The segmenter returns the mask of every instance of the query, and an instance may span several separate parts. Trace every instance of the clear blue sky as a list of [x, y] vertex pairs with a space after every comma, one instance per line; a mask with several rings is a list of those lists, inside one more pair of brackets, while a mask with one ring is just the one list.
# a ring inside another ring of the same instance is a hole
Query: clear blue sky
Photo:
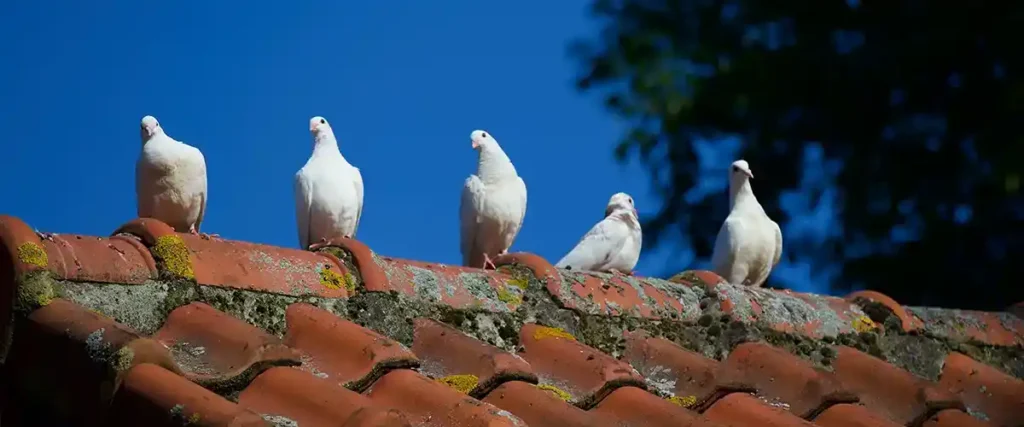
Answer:
[[[362, 171], [366, 188], [363, 217], [357, 237], [382, 255], [447, 263], [459, 262], [457, 212], [462, 182], [475, 168], [476, 156], [467, 139], [473, 129], [486, 129], [498, 139], [528, 185], [529, 201], [524, 227], [511, 250], [534, 252], [555, 263], [602, 214], [609, 195], [622, 190], [635, 196], [640, 214], [657, 212], [658, 202], [649, 192], [649, 177], [639, 165], [618, 165], [611, 151], [627, 126], [602, 110], [599, 98], [577, 94], [572, 83], [578, 67], [565, 51], [572, 38], [594, 35], [597, 26], [588, 19], [586, 0], [489, 2], [454, 0], [441, 3], [405, 0], [393, 2], [299, 2], [275, 7], [266, 2], [214, 2], [191, 8], [183, 4], [67, 2], [46, 7], [15, 1], [0, 6], [0, 55], [6, 64], [0, 71], [0, 133], [7, 156], [0, 172], [0, 211], [18, 216], [39, 230], [104, 236], [135, 216], [134, 165], [140, 149], [138, 122], [147, 113], [157, 117], [170, 136], [202, 149], [208, 164], [210, 199], [202, 230], [229, 238], [297, 248], [292, 178], [311, 153], [308, 118], [321, 114], [331, 122], [345, 157]], [[693, 255], [667, 249], [642, 257], [639, 274], [657, 275], [691, 266]], [[794, 287], [807, 287], [805, 267], [779, 266]], [[720, 175], [709, 187], [723, 190], [726, 154]]]

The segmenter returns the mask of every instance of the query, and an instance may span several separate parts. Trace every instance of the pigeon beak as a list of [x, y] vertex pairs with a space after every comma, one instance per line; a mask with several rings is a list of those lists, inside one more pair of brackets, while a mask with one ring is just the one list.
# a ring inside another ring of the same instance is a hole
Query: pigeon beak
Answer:
[[749, 170], [744, 170], [745, 174], [747, 175], [749, 179], [753, 179], [754, 177], [751, 171]]
[[474, 140], [471, 141], [471, 145], [473, 149], [477, 149], [479, 146], [479, 145], [478, 141], [474, 139]]

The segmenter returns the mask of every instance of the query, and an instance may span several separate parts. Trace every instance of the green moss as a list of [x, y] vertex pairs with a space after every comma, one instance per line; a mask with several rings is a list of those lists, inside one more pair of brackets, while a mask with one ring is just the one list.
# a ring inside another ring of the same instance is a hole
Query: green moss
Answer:
[[577, 339], [573, 335], [560, 328], [542, 326], [538, 326], [533, 336], [535, 340], [540, 340], [550, 338], [561, 338], [575, 341]]
[[462, 374], [458, 375], [452, 375], [437, 379], [437, 381], [446, 385], [464, 394], [468, 394], [472, 390], [477, 387], [479, 380], [477, 376], [470, 374]]
[[39, 244], [32, 242], [26, 242], [17, 247], [18, 256], [19, 260], [23, 263], [35, 266], [41, 268], [47, 268], [48, 264], [48, 256], [46, 252]]
[[198, 297], [194, 283], [183, 279], [173, 280], [167, 283], [167, 292], [166, 296], [161, 303], [158, 310], [161, 324], [174, 309], [191, 303]]
[[670, 396], [665, 399], [674, 404], [685, 408], [689, 408], [696, 404], [697, 400], [696, 396], [691, 395], [687, 396]]
[[131, 368], [135, 355], [133, 350], [126, 346], [125, 347], [121, 347], [111, 359], [110, 364], [111, 368], [116, 372], [124, 372]]
[[552, 385], [539, 384], [535, 387], [541, 390], [550, 392], [560, 399], [564, 401], [569, 402], [572, 400], [572, 396], [565, 391], [557, 387]]
[[188, 248], [182, 239], [176, 235], [167, 235], [157, 238], [156, 243], [152, 246], [151, 251], [154, 256], [163, 267], [166, 272], [173, 276], [192, 280], [196, 279]]
[[44, 306], [48, 305], [53, 299], [57, 297], [57, 293], [54, 288], [54, 281], [49, 271], [32, 271], [21, 276], [14, 305], [15, 310], [23, 313], [27, 313]]

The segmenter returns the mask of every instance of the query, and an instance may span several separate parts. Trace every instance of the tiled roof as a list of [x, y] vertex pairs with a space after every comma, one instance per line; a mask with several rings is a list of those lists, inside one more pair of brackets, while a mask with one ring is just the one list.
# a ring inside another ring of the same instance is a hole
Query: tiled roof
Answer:
[[519, 253], [499, 257], [496, 271], [389, 258], [374, 253], [358, 240], [338, 239], [308, 251], [174, 233], [166, 224], [147, 219], [132, 220], [108, 237], [37, 233], [16, 217], [0, 216], [0, 284], [6, 289], [0, 301], [2, 371], [2, 426], [150, 426], [195, 425], [383, 426], [387, 425], [518, 426], [1024, 426], [1024, 321], [1015, 314], [906, 307], [877, 292], [857, 292], [845, 298], [731, 286], [709, 271], [688, 271], [668, 280], [559, 270], [535, 254]]

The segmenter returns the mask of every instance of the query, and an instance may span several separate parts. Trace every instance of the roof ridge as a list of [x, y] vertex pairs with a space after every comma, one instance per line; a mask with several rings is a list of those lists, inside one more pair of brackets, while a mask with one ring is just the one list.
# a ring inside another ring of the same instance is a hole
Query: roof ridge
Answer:
[[[1009, 313], [905, 307], [878, 292], [858, 291], [845, 298], [730, 285], [710, 271], [688, 271], [667, 279], [560, 270], [535, 254], [515, 253], [495, 258], [496, 271], [384, 257], [355, 239], [334, 239], [306, 251], [174, 232], [165, 223], [138, 218], [117, 229], [110, 237], [38, 234], [16, 217], [0, 216], [0, 280], [13, 290], [0, 300], [0, 316], [16, 320], [2, 325], [8, 340], [0, 343], [0, 354], [35, 372], [59, 362], [77, 344], [109, 373], [93, 378], [110, 386], [95, 404], [111, 398], [136, 366], [151, 363], [249, 407], [272, 405], [251, 391], [315, 377], [392, 405], [412, 405], [420, 398], [384, 390], [420, 383], [427, 374], [468, 395], [530, 419], [530, 408], [544, 407], [573, 419], [594, 421], [591, 415], [643, 405], [665, 409], [664, 402], [711, 414], [722, 399], [738, 392], [756, 392], [762, 399], [786, 402], [786, 417], [817, 419], [833, 410], [860, 413], [849, 405], [878, 390], [859, 386], [837, 368], [862, 355], [920, 380], [907, 387], [930, 391], [911, 409], [891, 409], [891, 401], [866, 401], [892, 420], [921, 422], [948, 408], [999, 414], [1017, 407], [1013, 400], [997, 400], [1023, 390], [1024, 321]], [[714, 382], [698, 393], [680, 391], [681, 370], [704, 364], [704, 360], [721, 367], [707, 371]], [[962, 369], [985, 371], [984, 381], [1006, 384], [995, 399], [962, 390], [940, 397], [944, 390], [979, 381]], [[365, 409], [364, 401], [349, 414], [389, 420], [402, 418], [383, 409]], [[819, 391], [808, 395], [789, 388], [799, 377]], [[17, 337], [66, 330], [48, 341]], [[549, 399], [572, 402], [581, 413], [558, 408]], [[435, 392], [431, 405], [456, 404]], [[483, 416], [515, 421], [519, 418], [489, 412]], [[956, 374], [946, 374], [948, 360], [955, 360]], [[514, 391], [522, 400], [498, 398]], [[405, 415], [424, 409], [402, 406]], [[747, 405], [732, 397], [724, 405]], [[786, 383], [771, 382], [785, 371]], [[658, 404], [643, 396], [658, 396]]]

